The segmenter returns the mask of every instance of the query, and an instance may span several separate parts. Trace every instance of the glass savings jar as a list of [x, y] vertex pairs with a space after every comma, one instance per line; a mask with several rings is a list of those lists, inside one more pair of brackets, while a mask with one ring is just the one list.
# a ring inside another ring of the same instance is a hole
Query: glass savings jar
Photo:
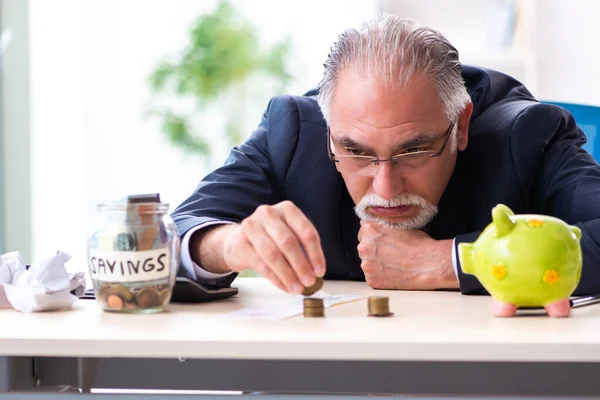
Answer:
[[151, 313], [163, 311], [169, 303], [177, 274], [180, 257], [180, 241], [174, 223], [167, 213], [169, 205], [160, 202], [159, 194], [132, 195], [121, 201], [98, 204], [97, 228], [88, 241], [88, 267], [96, 298], [103, 310], [130, 313]]

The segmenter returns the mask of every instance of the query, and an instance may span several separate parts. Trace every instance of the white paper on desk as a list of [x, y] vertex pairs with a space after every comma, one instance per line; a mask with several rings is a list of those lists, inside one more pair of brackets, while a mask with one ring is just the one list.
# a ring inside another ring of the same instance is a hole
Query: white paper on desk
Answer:
[[[303, 299], [306, 297], [302, 295], [297, 295], [283, 301], [279, 301], [272, 306], [258, 307], [252, 307], [246, 308], [226, 314], [223, 317], [227, 319], [254, 319], [274, 321], [279, 321], [291, 317], [303, 314]], [[350, 302], [364, 298], [364, 296], [352, 295], [330, 295], [323, 291], [319, 291], [310, 297], [323, 298], [324, 308], [328, 308], [334, 305]]]
[[85, 290], [85, 273], [81, 272], [75, 273], [68, 273], [64, 265], [72, 256], [59, 251], [52, 257], [33, 264], [27, 269], [21, 257], [19, 252], [8, 253], [0, 256], [0, 307], [11, 307], [22, 312], [48, 311], [69, 308], [79, 297], [70, 292], [81, 293]]

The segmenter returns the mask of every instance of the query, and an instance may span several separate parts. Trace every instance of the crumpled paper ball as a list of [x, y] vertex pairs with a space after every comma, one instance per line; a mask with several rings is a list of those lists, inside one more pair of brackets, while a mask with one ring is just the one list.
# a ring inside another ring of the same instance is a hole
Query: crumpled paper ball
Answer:
[[85, 291], [85, 272], [68, 273], [64, 264], [71, 259], [71, 255], [58, 251], [54, 256], [33, 264], [28, 268], [22, 259], [19, 252], [6, 253], [0, 257], [0, 307], [11, 307], [22, 312], [34, 312], [67, 309], [71, 307]]

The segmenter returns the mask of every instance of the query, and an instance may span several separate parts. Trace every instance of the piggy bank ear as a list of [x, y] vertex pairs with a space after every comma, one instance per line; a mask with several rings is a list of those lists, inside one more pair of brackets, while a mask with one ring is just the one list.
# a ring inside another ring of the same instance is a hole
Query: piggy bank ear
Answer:
[[493, 223], [496, 229], [497, 236], [500, 237], [505, 235], [511, 232], [515, 225], [515, 223], [509, 217], [514, 215], [511, 209], [506, 206], [502, 204], [498, 204], [497, 206], [492, 209], [492, 215]]
[[581, 229], [576, 226], [570, 226], [570, 228], [573, 234], [576, 236], [577, 240], [580, 240], [582, 235]]

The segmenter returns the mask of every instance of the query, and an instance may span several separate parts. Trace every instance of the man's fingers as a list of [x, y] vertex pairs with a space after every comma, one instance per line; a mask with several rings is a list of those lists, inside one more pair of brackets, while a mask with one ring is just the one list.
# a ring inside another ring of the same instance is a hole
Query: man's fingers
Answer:
[[[241, 231], [252, 251], [243, 251], [243, 254], [256, 254], [260, 261], [253, 261], [253, 268], [283, 290], [292, 293], [300, 293], [304, 287], [314, 284], [315, 275], [320, 277], [325, 274], [325, 260], [318, 232], [314, 226], [295, 205], [287, 200], [274, 206], [265, 205], [258, 207], [254, 214], [241, 222]], [[238, 261], [245, 264], [247, 260], [239, 259]]]
[[290, 202], [281, 203], [281, 214], [287, 224], [292, 230], [298, 238], [303, 248], [307, 255], [314, 272], [316, 276], [322, 277], [325, 273], [325, 259], [321, 245], [320, 238], [318, 232], [314, 226], [298, 208]]
[[242, 225], [245, 235], [255, 251], [261, 258], [267, 269], [273, 272], [276, 277], [285, 285], [287, 292], [294, 293], [300, 293], [303, 288], [298, 279], [295, 273], [285, 257], [278, 247], [265, 230], [262, 224], [254, 219], [250, 218], [243, 221]]
[[300, 282], [306, 287], [313, 285], [315, 281], [315, 274], [308, 260], [301, 247], [299, 239], [286, 223], [278, 217], [273, 218], [269, 218], [265, 221], [264, 228], [271, 238], [276, 244], [291, 266]]
[[287, 288], [284, 284], [270, 268], [268, 268], [266, 264], [261, 260], [256, 265], [255, 269], [263, 278], [267, 279], [277, 287], [284, 292], [288, 292]]
[[249, 267], [259, 273], [263, 278], [267, 279], [282, 291], [287, 292], [288, 290], [281, 280], [270, 270], [253, 247], [245, 235], [241, 235], [240, 239], [237, 244], [237, 248], [234, 250], [237, 254], [239, 259], [236, 263], [245, 268]]

